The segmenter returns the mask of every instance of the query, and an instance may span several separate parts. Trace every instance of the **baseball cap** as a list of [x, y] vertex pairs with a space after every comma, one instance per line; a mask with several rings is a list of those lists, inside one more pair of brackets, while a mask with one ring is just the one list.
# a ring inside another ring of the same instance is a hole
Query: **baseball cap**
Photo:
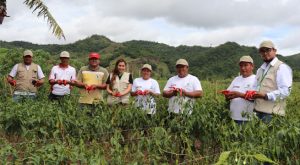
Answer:
[[182, 65], [189, 66], [188, 62], [184, 59], [179, 59], [178, 61], [177, 59], [176, 66], [178, 65]]
[[148, 69], [151, 71], [152, 71], [152, 66], [149, 64], [144, 64], [142, 68], [141, 69], [147, 68]]
[[33, 57], [33, 54], [31, 50], [26, 50], [23, 52], [23, 56], [28, 56], [28, 55], [32, 57]]
[[268, 40], [267, 41], [263, 41], [260, 45], [259, 48], [264, 48], [262, 47], [271, 48], [275, 48], [275, 46], [272, 41]]
[[249, 56], [243, 56], [240, 58], [240, 62], [248, 62], [253, 64], [253, 59]]
[[89, 59], [94, 58], [99, 59], [100, 58], [100, 54], [95, 52], [91, 52], [89, 55]]
[[70, 58], [70, 56], [69, 52], [65, 51], [64, 51], [60, 53], [60, 57]]

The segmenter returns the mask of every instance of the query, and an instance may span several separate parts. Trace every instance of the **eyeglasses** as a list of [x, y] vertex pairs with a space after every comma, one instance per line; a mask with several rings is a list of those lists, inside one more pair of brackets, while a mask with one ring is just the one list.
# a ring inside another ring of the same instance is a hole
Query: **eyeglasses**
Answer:
[[272, 51], [274, 49], [272, 48], [260, 48], [259, 51], [259, 53], [268, 53]]

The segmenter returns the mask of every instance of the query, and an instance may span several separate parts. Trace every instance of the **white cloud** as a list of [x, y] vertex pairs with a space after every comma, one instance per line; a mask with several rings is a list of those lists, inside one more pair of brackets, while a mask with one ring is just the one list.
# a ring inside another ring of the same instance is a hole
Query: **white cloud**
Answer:
[[64, 30], [67, 40], [59, 40], [54, 37], [48, 27], [46, 22], [41, 18], [36, 18], [36, 13], [32, 14], [30, 10], [19, 0], [8, 0], [8, 13], [11, 17], [5, 18], [4, 24], [0, 26], [0, 40], [12, 41], [17, 40], [24, 40], [36, 43], [58, 43], [63, 44], [72, 42], [89, 36], [93, 34], [99, 34], [104, 35], [117, 42], [121, 42], [135, 39], [140, 40], [148, 40], [166, 43], [176, 46], [182, 44], [189, 45], [216, 46], [228, 41], [233, 41], [243, 45], [256, 46], [264, 39], [272, 39], [278, 46], [278, 52], [288, 55], [300, 52], [300, 47], [297, 43], [297, 40], [300, 36], [300, 31], [294, 29], [299, 29], [300, 23], [300, 11], [295, 7], [300, 5], [300, 1], [294, 0], [265, 0], [264, 2], [257, 0], [162, 0], [111, 0], [107, 1], [103, 0], [67, 0], [63, 1], [51, 0], [45, 1], [53, 15]]

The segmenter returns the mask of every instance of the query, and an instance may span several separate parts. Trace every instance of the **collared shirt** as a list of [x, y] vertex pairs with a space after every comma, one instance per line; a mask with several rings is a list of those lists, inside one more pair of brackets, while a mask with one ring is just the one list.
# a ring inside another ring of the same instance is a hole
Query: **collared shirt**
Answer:
[[[76, 71], [74, 67], [70, 66], [68, 66], [65, 68], [60, 67], [60, 65], [57, 65], [52, 68], [49, 76], [49, 80], [67, 80], [69, 81], [76, 80]], [[70, 94], [70, 86], [69, 84], [65, 85], [54, 84], [52, 87], [52, 93], [56, 95], [63, 95]]]
[[[271, 101], [275, 101], [278, 99], [284, 99], [290, 95], [291, 88], [292, 84], [292, 69], [286, 64], [284, 63], [280, 65], [278, 70], [277, 72], [276, 81], [278, 89], [274, 91], [267, 93], [268, 100]], [[258, 69], [257, 73], [259, 73], [259, 70], [262, 69], [264, 74], [266, 74], [271, 66], [274, 66], [278, 60], [278, 59], [276, 56], [268, 65], [266, 62], [262, 64], [262, 66]], [[257, 83], [259, 83], [258, 81]], [[259, 84], [258, 85], [259, 87]]]

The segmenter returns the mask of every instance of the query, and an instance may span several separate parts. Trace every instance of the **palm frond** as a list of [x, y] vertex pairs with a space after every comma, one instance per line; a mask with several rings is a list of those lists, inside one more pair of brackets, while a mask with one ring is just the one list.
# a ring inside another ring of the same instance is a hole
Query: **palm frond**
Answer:
[[47, 6], [40, 0], [25, 0], [24, 3], [25, 4], [31, 9], [33, 9], [33, 12], [38, 11], [37, 15], [38, 17], [43, 16], [47, 21], [50, 27], [51, 30], [52, 28], [52, 33], [59, 39], [64, 38], [65, 40], [65, 36], [64, 33], [62, 29], [56, 21], [52, 15], [49, 11]]

